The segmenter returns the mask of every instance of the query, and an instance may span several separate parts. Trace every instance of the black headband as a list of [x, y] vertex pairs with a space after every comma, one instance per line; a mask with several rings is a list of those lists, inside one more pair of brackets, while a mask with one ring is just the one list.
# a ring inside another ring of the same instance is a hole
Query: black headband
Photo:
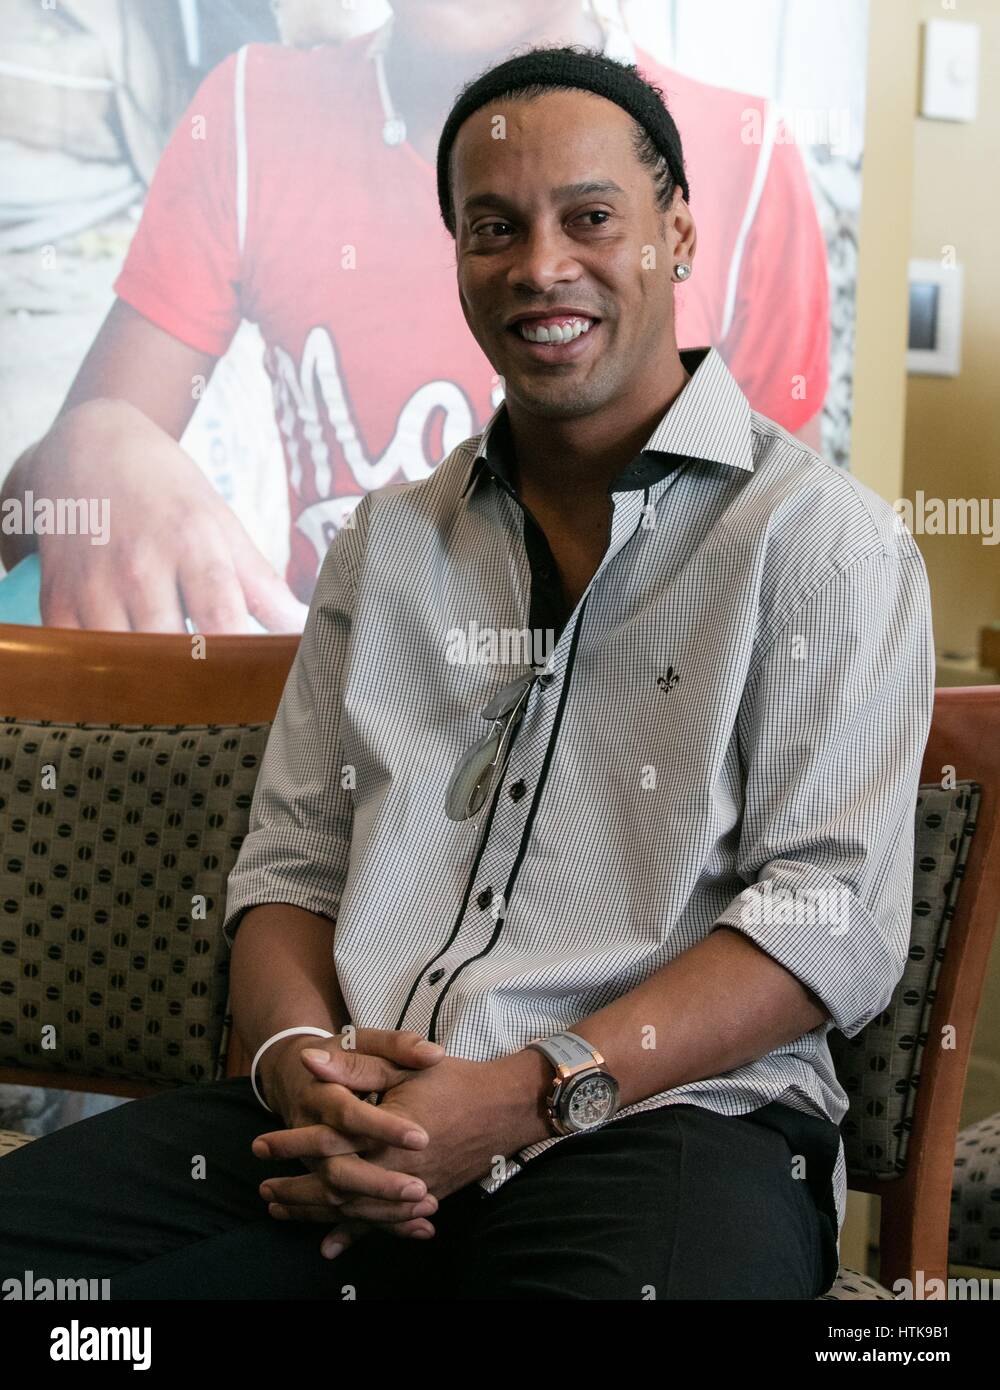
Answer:
[[665, 157], [674, 183], [680, 187], [686, 202], [690, 199], [679, 132], [658, 91], [641, 77], [635, 64], [626, 64], [596, 51], [567, 47], [536, 50], [507, 60], [485, 73], [461, 93], [446, 120], [439, 140], [437, 162], [438, 197], [442, 218], [448, 226], [451, 203], [448, 182], [448, 163], [452, 145], [463, 122], [492, 99], [509, 95], [537, 83], [549, 86], [572, 87], [588, 90], [618, 104], [646, 130], [658, 151]]

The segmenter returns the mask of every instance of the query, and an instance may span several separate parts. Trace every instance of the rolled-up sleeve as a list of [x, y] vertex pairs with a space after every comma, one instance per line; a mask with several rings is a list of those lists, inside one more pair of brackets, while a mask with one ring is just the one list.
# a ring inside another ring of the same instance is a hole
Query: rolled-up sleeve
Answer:
[[355, 511], [353, 523], [337, 533], [324, 557], [299, 645], [270, 732], [252, 800], [248, 830], [228, 880], [223, 932], [231, 946], [242, 915], [252, 906], [273, 902], [288, 903], [334, 919], [337, 915], [348, 871], [353, 815], [352, 783], [342, 750], [343, 683], [350, 655], [366, 496]]
[[933, 709], [935, 663], [929, 591], [923, 559], [913, 545], [870, 553], [831, 576], [783, 622], [745, 687], [738, 720], [738, 736], [746, 789], [737, 870], [749, 886], [731, 902], [716, 923], [743, 931], [818, 997], [838, 1029], [851, 1038], [886, 1007], [905, 966], [911, 927], [915, 809], [922, 761]]

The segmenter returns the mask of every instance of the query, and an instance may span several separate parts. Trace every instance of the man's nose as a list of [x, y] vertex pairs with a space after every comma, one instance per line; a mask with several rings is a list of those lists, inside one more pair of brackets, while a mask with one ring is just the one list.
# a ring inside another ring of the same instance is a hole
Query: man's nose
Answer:
[[549, 223], [540, 223], [530, 228], [514, 247], [508, 277], [512, 287], [525, 287], [544, 292], [553, 283], [577, 278], [580, 269], [571, 240], [560, 226]]

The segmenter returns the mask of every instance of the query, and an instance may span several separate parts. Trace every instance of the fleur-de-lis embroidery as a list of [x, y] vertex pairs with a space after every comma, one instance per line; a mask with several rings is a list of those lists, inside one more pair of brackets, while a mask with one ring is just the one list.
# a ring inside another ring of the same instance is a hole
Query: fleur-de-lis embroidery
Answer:
[[679, 683], [679, 675], [675, 672], [673, 667], [669, 666], [664, 676], [657, 677], [657, 685], [665, 692], [667, 692]]

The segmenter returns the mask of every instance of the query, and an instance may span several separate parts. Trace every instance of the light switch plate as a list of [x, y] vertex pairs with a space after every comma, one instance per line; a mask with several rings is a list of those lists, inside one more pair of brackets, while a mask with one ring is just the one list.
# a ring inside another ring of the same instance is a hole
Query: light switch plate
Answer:
[[977, 108], [980, 29], [978, 24], [954, 20], [930, 20], [924, 26], [923, 68], [920, 113], [923, 117], [959, 121], [972, 121], [976, 118]]

